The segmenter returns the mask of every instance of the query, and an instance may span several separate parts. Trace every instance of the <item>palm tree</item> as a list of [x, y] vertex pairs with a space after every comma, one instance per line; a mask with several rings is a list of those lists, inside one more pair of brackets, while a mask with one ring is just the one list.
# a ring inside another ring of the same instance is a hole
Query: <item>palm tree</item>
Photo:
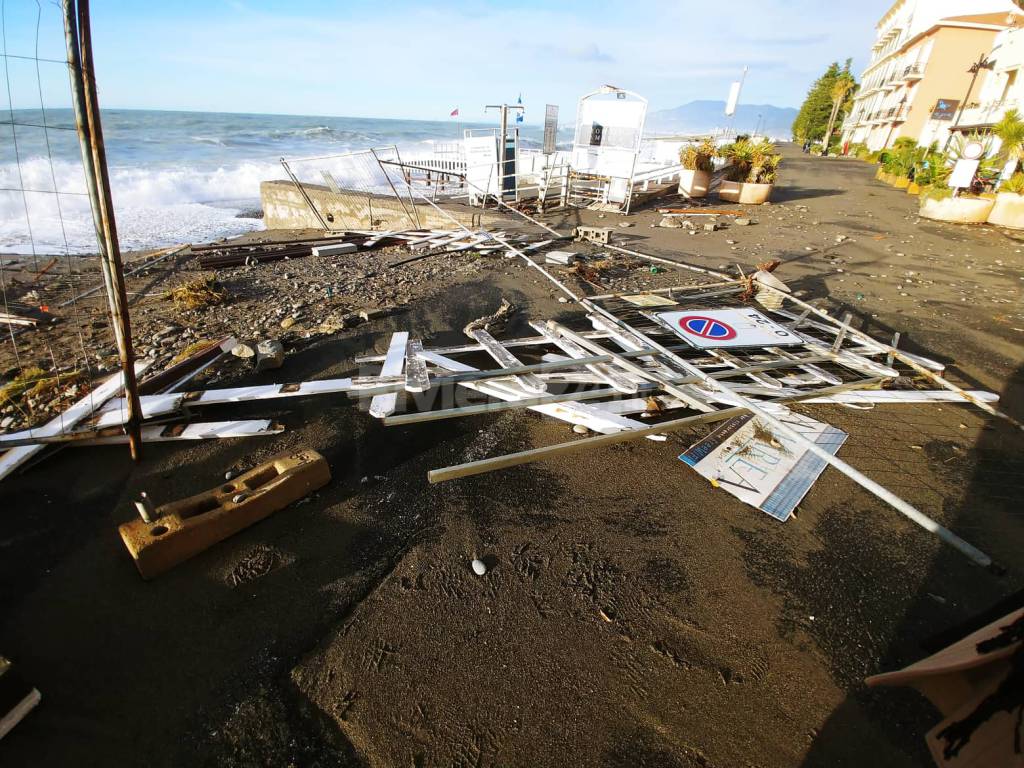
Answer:
[[853, 77], [847, 72], [843, 72], [836, 80], [831, 90], [832, 106], [832, 110], [823, 141], [823, 149], [822, 154], [827, 155], [830, 141], [840, 109], [846, 100], [847, 96], [856, 84]]
[[1001, 150], [1006, 156], [1008, 161], [1018, 161], [1024, 158], [1024, 120], [1017, 109], [1011, 109], [1006, 111], [1001, 120], [993, 126], [992, 132], [1001, 139]]

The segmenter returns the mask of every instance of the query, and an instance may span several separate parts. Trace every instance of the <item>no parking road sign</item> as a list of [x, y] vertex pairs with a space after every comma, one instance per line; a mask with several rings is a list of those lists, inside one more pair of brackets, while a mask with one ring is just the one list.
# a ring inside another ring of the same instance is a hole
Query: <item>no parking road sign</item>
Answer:
[[687, 334], [700, 338], [715, 341], [725, 341], [735, 338], [737, 334], [734, 328], [720, 320], [713, 319], [702, 315], [690, 315], [680, 318], [679, 325]]
[[727, 309], [723, 310], [695, 310], [687, 312], [661, 312], [657, 316], [692, 346], [703, 349], [733, 347], [753, 347], [794, 345], [804, 343], [798, 336], [759, 312], [751, 309]]

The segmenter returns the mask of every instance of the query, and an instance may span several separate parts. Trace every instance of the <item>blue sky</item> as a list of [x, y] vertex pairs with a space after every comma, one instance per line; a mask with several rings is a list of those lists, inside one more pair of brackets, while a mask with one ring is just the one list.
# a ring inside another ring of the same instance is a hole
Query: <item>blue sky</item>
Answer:
[[[440, 119], [459, 106], [463, 119], [484, 119], [483, 105], [523, 97], [530, 123], [541, 121], [544, 103], [554, 103], [571, 113], [579, 96], [607, 82], [646, 95], [652, 110], [673, 107], [695, 99], [723, 99], [745, 64], [751, 67], [742, 101], [798, 107], [809, 85], [830, 61], [852, 56], [857, 73], [864, 65], [875, 22], [892, 0], [862, 0], [856, 3], [825, 3], [820, 0], [677, 0], [591, 1], [440, 2], [320, 0], [174, 0], [170, 2], [92, 0], [92, 19], [101, 102], [104, 107]], [[10, 54], [34, 47], [36, 0], [6, 0], [7, 43]], [[43, 24], [41, 55], [62, 56], [60, 30]], [[60, 81], [44, 75], [44, 89], [60, 92]], [[43, 0], [44, 16], [56, 18], [54, 0]], [[14, 76], [24, 65], [8, 60]], [[15, 107], [31, 94], [15, 94]]]

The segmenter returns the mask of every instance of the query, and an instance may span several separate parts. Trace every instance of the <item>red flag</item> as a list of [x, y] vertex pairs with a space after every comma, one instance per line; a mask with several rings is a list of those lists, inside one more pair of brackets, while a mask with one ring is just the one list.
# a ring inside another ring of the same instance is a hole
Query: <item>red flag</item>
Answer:
[[460, 109], [456, 108], [450, 114], [451, 117], [455, 117], [459, 115], [459, 110]]

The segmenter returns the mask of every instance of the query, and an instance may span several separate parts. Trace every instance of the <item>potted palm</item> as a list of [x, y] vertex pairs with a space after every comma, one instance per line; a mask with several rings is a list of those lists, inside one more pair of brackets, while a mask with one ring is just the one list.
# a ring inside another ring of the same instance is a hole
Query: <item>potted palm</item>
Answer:
[[987, 155], [991, 145], [988, 138], [975, 133], [968, 136], [959, 135], [945, 158], [942, 168], [936, 168], [934, 184], [921, 192], [919, 215], [925, 218], [955, 223], [985, 223], [995, 203], [995, 195], [989, 193], [972, 195], [966, 186], [962, 192], [956, 192], [949, 185], [954, 165], [962, 157], [967, 146], [979, 142], [983, 147], [982, 157], [975, 174], [975, 178], [986, 178], [994, 175], [995, 169], [994, 160]]
[[898, 189], [907, 189], [911, 182], [911, 175], [916, 159], [916, 154], [918, 150], [916, 140], [908, 137], [901, 137], [895, 141], [893, 149], [888, 161], [891, 176], [890, 183]]
[[989, 223], [1016, 229], [1024, 229], [1024, 173], [1009, 173], [1016, 170], [1024, 153], [1024, 121], [1016, 108], [1007, 111], [1003, 117], [993, 128], [993, 133], [1001, 139], [1000, 153], [1006, 158], [1009, 177], [997, 190], [995, 202], [988, 219]]
[[996, 195], [995, 202], [987, 220], [990, 223], [1009, 228], [1018, 229], [1024, 229], [1024, 172], [1017, 172], [1001, 185]]
[[764, 140], [755, 144], [747, 140], [740, 140], [719, 150], [719, 154], [731, 162], [726, 174], [726, 179], [722, 181], [718, 194], [722, 200], [744, 204], [762, 204], [768, 201], [777, 178], [777, 170], [781, 162], [781, 156], [772, 142]]
[[678, 192], [692, 198], [702, 198], [706, 196], [711, 179], [711, 174], [714, 168], [714, 159], [717, 154], [717, 147], [711, 139], [706, 139], [699, 144], [689, 144], [680, 151], [680, 162], [684, 170], [680, 172]]

